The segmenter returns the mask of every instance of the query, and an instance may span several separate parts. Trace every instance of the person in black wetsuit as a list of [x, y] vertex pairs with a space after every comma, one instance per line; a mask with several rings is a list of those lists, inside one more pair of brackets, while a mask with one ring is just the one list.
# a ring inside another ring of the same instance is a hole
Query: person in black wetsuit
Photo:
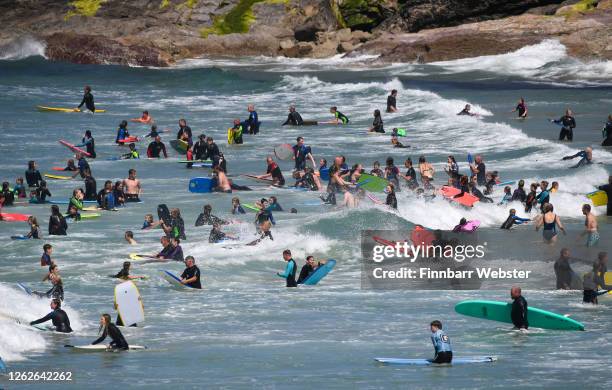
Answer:
[[255, 134], [255, 135], [259, 133], [259, 127], [261, 123], [258, 119], [258, 115], [253, 104], [250, 104], [246, 107], [249, 113], [249, 117], [243, 123], [245, 130], [250, 134]]
[[40, 182], [40, 186], [35, 190], [35, 197], [36, 203], [44, 203], [46, 202], [46, 198], [47, 196], [51, 197], [52, 195], [48, 189], [47, 184], [45, 180], [41, 180]]
[[85, 176], [84, 181], [85, 187], [84, 200], [91, 201], [97, 201], [97, 186], [95, 178], [92, 177], [90, 170], [85, 170], [84, 175]]
[[51, 205], [51, 215], [49, 218], [49, 235], [67, 235], [68, 226], [64, 217], [61, 213], [57, 205]]
[[471, 106], [470, 104], [466, 104], [464, 108], [458, 113], [456, 114], [461, 116], [463, 115], [474, 116], [478, 115], [476, 114], [471, 112]]
[[44, 293], [40, 293], [32, 292], [42, 297], [58, 299], [62, 301], [64, 300], [64, 295], [63, 282], [59, 274], [59, 270], [58, 265], [54, 263], [49, 266], [49, 273], [43, 278], [43, 282], [49, 280], [52, 284], [51, 289]]
[[206, 152], [203, 157], [203, 159], [209, 159], [213, 162], [212, 166], [213, 170], [216, 167], [220, 167], [223, 172], [227, 172], [227, 168], [226, 165], [225, 160], [221, 161], [222, 154], [219, 149], [213, 138], [209, 136], [206, 139], [207, 146], [206, 147]]
[[277, 276], [286, 279], [286, 287], [297, 287], [296, 276], [297, 267], [295, 262], [292, 258], [291, 251], [287, 249], [283, 251], [283, 258], [287, 263], [284, 273], [277, 273]]
[[474, 160], [474, 164], [470, 164], [470, 169], [473, 175], [475, 175], [477, 179], [477, 184], [480, 186], [485, 186], [487, 182], [486, 175], [486, 166], [481, 156], [477, 155]]
[[289, 113], [287, 119], [282, 125], [303, 126], [304, 122], [301, 116], [296, 110], [295, 106], [291, 105], [289, 108]]
[[500, 229], [504, 229], [508, 230], [512, 228], [513, 225], [526, 223], [530, 221], [531, 220], [527, 218], [523, 218], [516, 216], [516, 209], [510, 209], [508, 218], [505, 221], [501, 226]]
[[325, 262], [318, 262], [315, 266], [315, 261], [313, 256], [308, 256], [307, 255], [306, 262], [301, 269], [300, 272], [297, 282], [297, 284], [303, 284], [303, 283], [313, 272], [317, 270], [320, 266], [325, 264]]
[[573, 130], [576, 126], [576, 122], [571, 110], [567, 109], [564, 116], [563, 116], [557, 120], [549, 120], [552, 122], [561, 126], [561, 129], [559, 135], [559, 141], [566, 139], [571, 142], [573, 139]]
[[58, 299], [53, 299], [50, 304], [50, 306], [53, 311], [45, 316], [37, 320], [30, 322], [30, 325], [34, 325], [46, 322], [51, 320], [57, 332], [67, 333], [71, 333], [72, 330], [68, 316], [65, 311], [61, 309], [61, 301]]
[[2, 185], [2, 189], [0, 190], [1, 196], [2, 196], [4, 200], [2, 206], [11, 206], [14, 204], [15, 196], [14, 192], [9, 188], [9, 182], [3, 182]]
[[514, 201], [525, 202], [527, 195], [524, 189], [524, 184], [525, 184], [523, 179], [522, 179], [518, 181], [518, 186], [514, 191], [512, 195], [511, 201]]
[[[205, 160], [207, 156], [207, 143], [205, 134], [201, 134], [200, 136], [199, 134], [198, 140], [193, 146], [191, 151], [193, 160]], [[188, 164], [188, 167], [190, 167], [190, 164]]]
[[181, 283], [188, 286], [193, 287], [191, 288], [201, 289], [200, 274], [200, 270], [195, 264], [195, 260], [193, 256], [187, 256], [185, 259], [186, 268], [181, 275]]
[[162, 151], [163, 153], [164, 158], [167, 158], [167, 153], [165, 145], [161, 140], [161, 138], [159, 135], [155, 137], [154, 141], [150, 143], [147, 149], [147, 157], [152, 158], [160, 158], [161, 156]]
[[212, 212], [212, 207], [209, 203], [203, 207], [203, 212], [199, 214], [195, 222], [196, 227], [205, 225], [209, 225], [218, 224], [223, 225], [228, 224], [228, 222], [211, 214]]
[[590, 147], [586, 147], [585, 150], [579, 152], [573, 155], [563, 157], [562, 160], [570, 160], [579, 157], [581, 158], [577, 164], [571, 167], [572, 168], [576, 168], [591, 164], [593, 159], [592, 152], [592, 148]]
[[186, 142], [191, 146], [193, 142], [192, 141], [192, 132], [191, 128], [187, 125], [187, 123], [185, 119], [180, 119], [178, 123], [179, 124], [179, 128], [176, 139], [185, 141]]
[[521, 97], [517, 105], [513, 111], [511, 112], [518, 112], [518, 117], [522, 119], [526, 118], [527, 116], [528, 110], [523, 97]]
[[213, 223], [213, 227], [210, 232], [208, 242], [211, 243], [218, 243], [222, 242], [227, 238], [231, 238], [225, 234], [225, 233], [221, 231], [220, 224], [218, 223]]
[[84, 154], [80, 153], [77, 153], [76, 155], [78, 171], [75, 172], [72, 176], [74, 179], [77, 175], [81, 175], [79, 176], [84, 179], [85, 177], [85, 173], [86, 169], [91, 171], [91, 169], [86, 159]]
[[612, 113], [610, 116], [609, 114], [607, 121], [604, 126], [602, 133], [604, 140], [601, 145], [604, 146], [612, 146]]
[[374, 112], [374, 119], [371, 127], [370, 127], [368, 131], [371, 132], [381, 133], [385, 133], [383, 122], [380, 110], [376, 109]]
[[43, 181], [42, 177], [40, 173], [37, 169], [37, 165], [35, 161], [31, 160], [28, 163], [28, 169], [25, 173], [25, 175], [26, 181], [29, 187], [39, 187], [41, 181]]
[[87, 109], [93, 113], [95, 113], [95, 109], [94, 98], [92, 94], [92, 90], [90, 86], [86, 85], [84, 88], [84, 93], [83, 98], [81, 102], [77, 108], [80, 111], [81, 108], [84, 104]]
[[112, 277], [125, 280], [129, 280], [130, 279], [130, 275], [129, 274], [131, 266], [131, 262], [127, 261], [125, 261], [122, 268], [117, 274], [112, 276]]
[[526, 300], [521, 294], [521, 288], [514, 285], [511, 289], [511, 297], [513, 300], [511, 312], [511, 319], [513, 324], [516, 329], [528, 329], [528, 305]]
[[606, 192], [608, 201], [607, 204], [607, 216], [612, 216], [612, 174], [608, 179], [608, 184], [603, 185], [598, 187], [599, 190]]
[[90, 156], [90, 158], [96, 158], [95, 145], [95, 141], [90, 130], [85, 131], [85, 135], [82, 140], [81, 144], [74, 146], [81, 147], [85, 146], [87, 152]]
[[391, 183], [389, 183], [386, 188], [385, 191], [387, 194], [385, 204], [391, 208], [396, 209], [397, 209], [397, 200], [395, 192], [395, 186]]
[[386, 112], [388, 113], [397, 112], [396, 97], [397, 99], [397, 90], [393, 89], [390, 94], [387, 98], [387, 105]]
[[92, 342], [92, 345], [100, 344], [102, 342], [108, 337], [110, 337], [111, 341], [107, 348], [117, 350], [128, 350], [129, 346], [127, 342], [121, 332], [116, 325], [112, 323], [111, 318], [109, 314], [102, 314], [100, 321], [100, 325], [99, 332], [101, 335], [99, 338]]
[[574, 272], [571, 267], [569, 263], [570, 257], [570, 253], [568, 248], [562, 248], [560, 252], [560, 257], [555, 261], [554, 266], [554, 270], [556, 277], [556, 289], [571, 290], [572, 288], [572, 279]]

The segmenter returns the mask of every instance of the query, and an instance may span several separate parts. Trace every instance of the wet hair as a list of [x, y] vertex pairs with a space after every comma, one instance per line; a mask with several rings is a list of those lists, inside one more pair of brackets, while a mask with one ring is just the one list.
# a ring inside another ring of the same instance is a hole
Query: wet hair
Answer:
[[136, 170], [132, 168], [133, 169], [129, 169], [128, 174], [131, 174], [136, 173]]
[[391, 94], [396, 94], [397, 92], [396, 88], [395, 90], [394, 88], [391, 92]]
[[127, 127], [128, 123], [126, 120], [122, 120], [124, 121], [121, 121], [119, 127], [125, 129]]
[[133, 240], [134, 235], [132, 231], [130, 230], [129, 230], [125, 232], [125, 236], [129, 238], [132, 238]]
[[30, 160], [29, 162], [28, 160], [28, 169], [34, 169], [35, 162], [34, 160]]
[[389, 166], [394, 164], [394, 159], [392, 157], [388, 157], [386, 160], [386, 165]]
[[283, 252], [283, 255], [291, 255], [291, 251], [289, 249], [285, 249]]
[[426, 160], [425, 156], [420, 156], [419, 159], [419, 163], [425, 163], [426, 161]]
[[314, 257], [311, 255], [307, 256], [306, 259], [307, 261], [311, 259], [314, 260]]
[[442, 324], [439, 320], [435, 320], [430, 323], [430, 326], [433, 326], [439, 329], [442, 329]]
[[381, 116], [381, 113], [379, 109], [375, 109], [374, 114], [374, 116], [378, 117]]
[[47, 250], [52, 248], [52, 245], [47, 243], [48, 244], [44, 244], [43, 247], [43, 251], [45, 251], [46, 253]]
[[195, 260], [193, 256], [190, 255], [185, 257], [185, 262], [190, 261], [188, 260], [192, 260], [195, 264]]
[[61, 300], [56, 298], [55, 298], [51, 300], [51, 303], [55, 304], [57, 308], [60, 308], [61, 306]]
[[588, 211], [586, 212], [590, 212], [591, 210], [591, 206], [588, 204], [583, 204], [582, 209]]
[[123, 264], [123, 269], [127, 269], [131, 266], [131, 262], [129, 261], [125, 261]]
[[86, 130], [85, 135], [85, 136], [90, 137], [92, 136], [92, 134], [90, 130]]

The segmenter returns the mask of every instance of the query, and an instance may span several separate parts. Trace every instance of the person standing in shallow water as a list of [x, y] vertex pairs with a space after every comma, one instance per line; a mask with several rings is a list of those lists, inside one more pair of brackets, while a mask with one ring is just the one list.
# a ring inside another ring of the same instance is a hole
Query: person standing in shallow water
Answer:
[[397, 90], [393, 89], [390, 94], [387, 98], [387, 105], [386, 112], [389, 113], [393, 113], [398, 111], [396, 99], [397, 99]]
[[292, 257], [290, 249], [283, 250], [283, 258], [287, 263], [284, 273], [277, 273], [277, 276], [286, 279], [286, 287], [297, 287], [296, 276], [297, 267], [295, 262]]

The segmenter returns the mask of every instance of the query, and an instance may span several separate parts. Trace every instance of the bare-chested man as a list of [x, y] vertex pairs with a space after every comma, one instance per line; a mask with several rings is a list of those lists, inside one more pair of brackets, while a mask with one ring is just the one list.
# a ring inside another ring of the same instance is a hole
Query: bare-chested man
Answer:
[[581, 237], [587, 235], [586, 247], [590, 247], [595, 246], [598, 242], [600, 237], [598, 231], [598, 226], [596, 218], [591, 211], [591, 206], [588, 204], [584, 204], [582, 207], [582, 212], [585, 217], [585, 230], [581, 233]]
[[125, 196], [126, 202], [140, 202], [139, 196], [141, 192], [141, 185], [140, 181], [136, 177], [136, 169], [130, 169], [128, 173], [128, 178], [124, 179], [123, 182]]
[[231, 185], [226, 175], [219, 167], [214, 167], [216, 168], [212, 171], [216, 174], [217, 180], [217, 185], [214, 189], [214, 191], [222, 192], [226, 193], [230, 193], [232, 192]]

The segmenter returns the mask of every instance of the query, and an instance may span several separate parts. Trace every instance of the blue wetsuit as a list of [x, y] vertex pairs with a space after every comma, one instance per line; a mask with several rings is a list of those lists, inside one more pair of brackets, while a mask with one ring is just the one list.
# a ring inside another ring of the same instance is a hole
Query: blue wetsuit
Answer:
[[286, 279], [286, 287], [297, 287], [296, 277], [296, 273], [297, 267], [295, 261], [291, 258], [287, 263], [284, 273], [277, 273], [278, 276]]
[[248, 118], [243, 124], [243, 125], [247, 130], [249, 134], [256, 134], [260, 131], [259, 130], [260, 123], [258, 119], [258, 115], [256, 111], [251, 111]]
[[432, 333], [431, 339], [434, 346], [435, 352], [435, 356], [432, 362], [437, 363], [450, 363], [452, 360], [452, 350], [451, 346], [450, 339], [443, 330], [439, 329], [436, 332]]
[[571, 167], [572, 168], [577, 168], [585, 165], [592, 164], [592, 160], [589, 160], [586, 151], [581, 151], [573, 155], [564, 157], [563, 160], [567, 160], [577, 158], [575, 157], [580, 157], [581, 159], [577, 164]]

